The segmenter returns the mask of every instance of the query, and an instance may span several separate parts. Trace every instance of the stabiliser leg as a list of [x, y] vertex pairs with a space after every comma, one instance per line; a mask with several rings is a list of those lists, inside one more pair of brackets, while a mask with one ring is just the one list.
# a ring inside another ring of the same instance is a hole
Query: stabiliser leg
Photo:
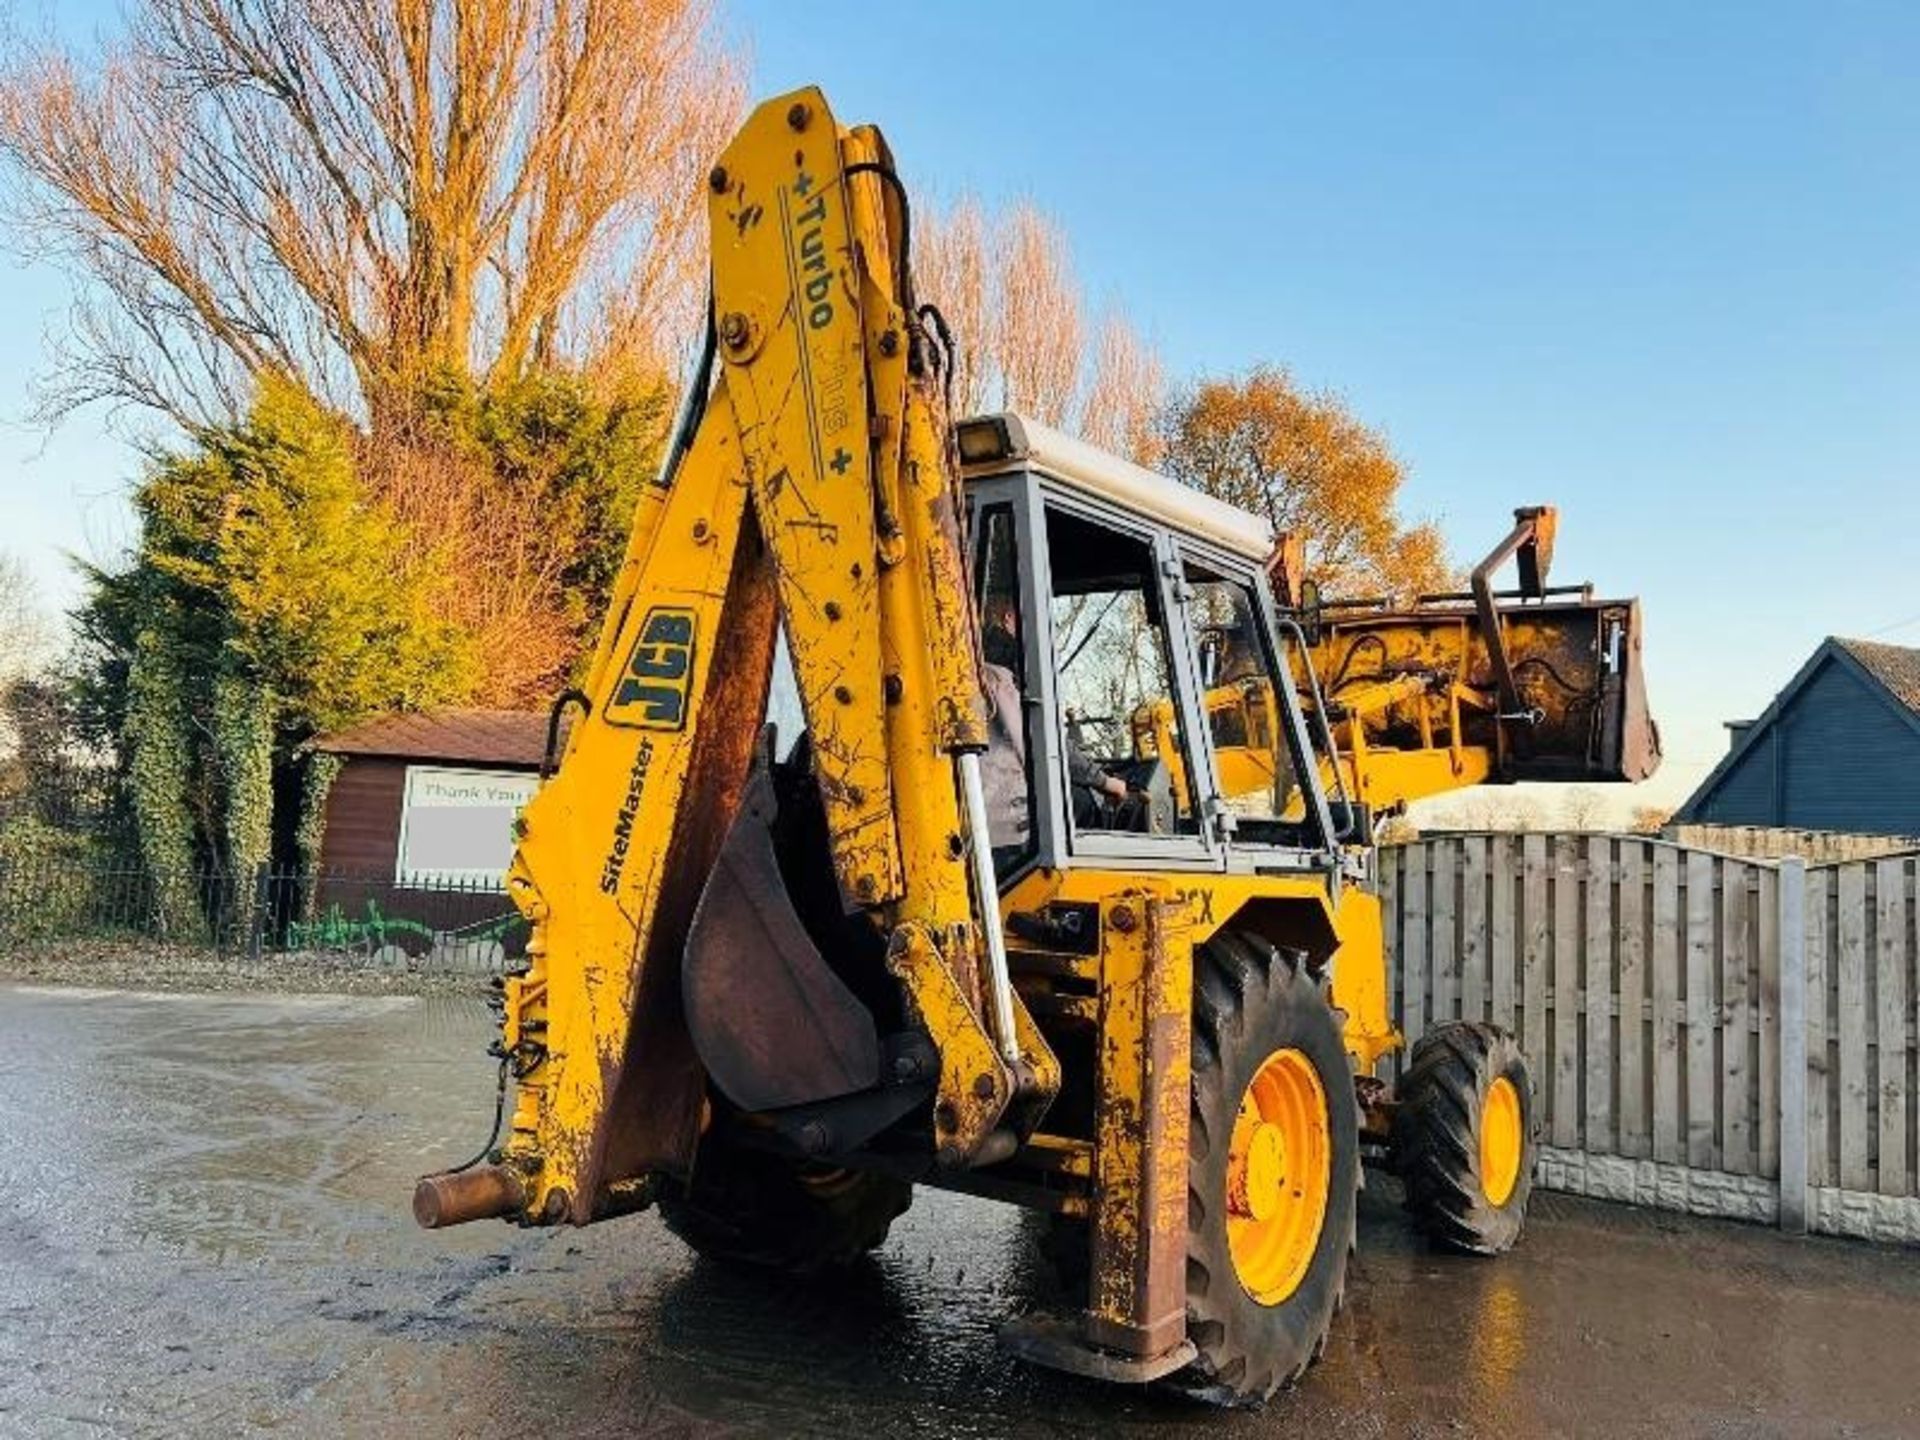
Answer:
[[1011, 1352], [1030, 1361], [1098, 1379], [1145, 1383], [1190, 1364], [1197, 1352], [1186, 1334], [1185, 1291], [1188, 1219], [1188, 1138], [1191, 1110], [1192, 947], [1183, 904], [1128, 891], [1108, 902], [1102, 932], [1090, 1275], [1087, 1306], [1079, 1317], [1025, 1316], [1002, 1327], [999, 1338]]

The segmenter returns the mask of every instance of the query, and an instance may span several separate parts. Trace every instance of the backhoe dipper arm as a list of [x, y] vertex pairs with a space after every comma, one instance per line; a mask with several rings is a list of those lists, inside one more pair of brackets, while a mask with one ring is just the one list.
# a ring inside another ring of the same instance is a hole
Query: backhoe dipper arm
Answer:
[[501, 1063], [517, 1084], [510, 1131], [495, 1164], [424, 1182], [415, 1207], [425, 1224], [494, 1215], [579, 1224], [646, 1203], [652, 1172], [687, 1175], [705, 1118], [706, 1077], [687, 1029], [680, 963], [703, 891], [740, 804], [763, 717], [778, 620], [789, 642], [842, 901], [885, 937], [888, 967], [941, 1054], [934, 1133], [943, 1164], [975, 1160], [1015, 1100], [1057, 1089], [1057, 1066], [1007, 984], [984, 826], [967, 784], [986, 737], [973, 616], [938, 371], [948, 361], [913, 310], [906, 198], [877, 130], [839, 128], [819, 92], [809, 88], [759, 107], [709, 175], [716, 377], [695, 382], [692, 434], [643, 501], [561, 765], [526, 808], [507, 885], [532, 925], [527, 973], [504, 982]]

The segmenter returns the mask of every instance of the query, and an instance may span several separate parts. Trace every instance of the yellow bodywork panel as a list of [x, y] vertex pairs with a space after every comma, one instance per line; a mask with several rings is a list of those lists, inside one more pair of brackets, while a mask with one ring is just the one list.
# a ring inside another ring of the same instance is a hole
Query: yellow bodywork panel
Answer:
[[1331, 1000], [1344, 1015], [1345, 1046], [1359, 1074], [1371, 1075], [1379, 1060], [1399, 1047], [1403, 1039], [1391, 1021], [1380, 902], [1377, 896], [1353, 885], [1341, 889], [1333, 925], [1339, 942], [1331, 962]]
[[1340, 885], [1336, 896], [1324, 875], [1221, 874], [1208, 872], [1144, 875], [1138, 872], [1079, 868], [1028, 872], [1002, 899], [1003, 913], [1036, 912], [1053, 903], [1101, 905], [1119, 894], [1142, 895], [1185, 910], [1181, 931], [1186, 945], [1200, 944], [1227, 924], [1247, 928], [1275, 943], [1304, 951], [1315, 965], [1329, 968], [1332, 1003], [1343, 1012], [1346, 1047], [1359, 1073], [1370, 1074], [1379, 1059], [1399, 1046], [1402, 1039], [1390, 1020], [1388, 986], [1378, 897], [1356, 885]]

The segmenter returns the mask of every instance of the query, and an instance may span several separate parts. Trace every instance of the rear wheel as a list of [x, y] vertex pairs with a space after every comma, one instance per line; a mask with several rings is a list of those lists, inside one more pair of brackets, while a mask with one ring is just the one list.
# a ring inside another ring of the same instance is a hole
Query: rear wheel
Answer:
[[1414, 1046], [1407, 1071], [1400, 1082], [1392, 1136], [1392, 1158], [1405, 1186], [1407, 1211], [1436, 1244], [1467, 1253], [1492, 1256], [1510, 1249], [1521, 1233], [1530, 1192], [1535, 1149], [1532, 1081], [1515, 1038], [1499, 1028], [1474, 1022], [1451, 1022], [1427, 1034]]
[[701, 1146], [692, 1178], [686, 1186], [663, 1193], [658, 1204], [667, 1228], [700, 1254], [724, 1261], [802, 1274], [848, 1265], [885, 1242], [892, 1221], [909, 1208], [912, 1186], [887, 1174], [796, 1162], [740, 1144], [721, 1133], [710, 1131]]
[[1188, 1333], [1200, 1354], [1174, 1383], [1206, 1399], [1229, 1404], [1257, 1403], [1296, 1380], [1320, 1354], [1341, 1299], [1353, 1237], [1360, 1175], [1357, 1108], [1339, 1020], [1299, 954], [1277, 949], [1251, 934], [1217, 933], [1195, 956], [1192, 1133], [1189, 1170]]

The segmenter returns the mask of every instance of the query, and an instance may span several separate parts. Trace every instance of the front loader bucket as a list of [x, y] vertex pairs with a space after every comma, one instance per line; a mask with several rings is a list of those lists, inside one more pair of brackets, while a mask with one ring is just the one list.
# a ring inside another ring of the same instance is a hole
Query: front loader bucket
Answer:
[[[1661, 758], [1659, 733], [1649, 713], [1641, 651], [1641, 616], [1638, 602], [1551, 594], [1539, 601], [1502, 603], [1499, 610], [1500, 640], [1516, 684], [1518, 707], [1505, 715], [1496, 694], [1497, 663], [1485, 629], [1468, 605], [1449, 595], [1407, 610], [1366, 610], [1329, 614], [1312, 658], [1337, 719], [1351, 688], [1408, 675], [1446, 675], [1489, 698], [1486, 708], [1462, 707], [1460, 743], [1495, 753], [1493, 780], [1602, 783], [1641, 781], [1656, 772]], [[1420, 706], [1399, 705], [1360, 717], [1370, 746], [1414, 751], [1427, 744]]]

